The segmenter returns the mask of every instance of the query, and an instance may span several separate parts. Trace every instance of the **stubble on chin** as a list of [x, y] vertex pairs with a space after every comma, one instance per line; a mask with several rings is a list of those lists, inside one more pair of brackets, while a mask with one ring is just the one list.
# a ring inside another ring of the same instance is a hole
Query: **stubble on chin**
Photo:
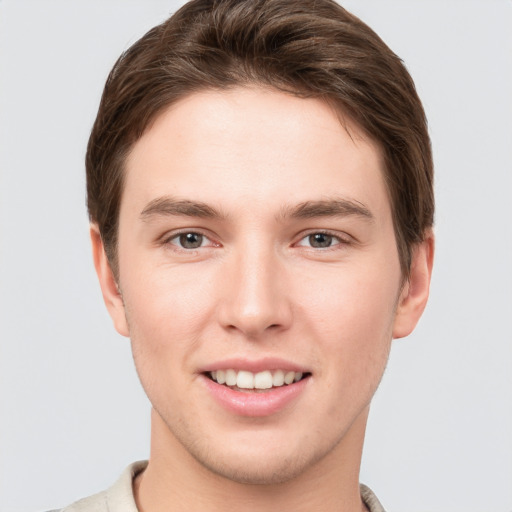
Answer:
[[[261, 449], [261, 456], [253, 457], [246, 454], [242, 455], [225, 449], [227, 441], [219, 442], [212, 439], [208, 440], [181, 420], [170, 422], [166, 421], [165, 416], [154, 409], [154, 414], [161, 426], [166, 429], [169, 443], [175, 446], [171, 449], [182, 453], [180, 457], [171, 457], [176, 461], [183, 457], [187, 458], [202, 472], [242, 485], [273, 486], [297, 480], [303, 475], [311, 471], [325, 459], [332, 456], [352, 425], [347, 426], [345, 430], [338, 433], [336, 437], [326, 443], [326, 437], [318, 433], [312, 433], [298, 443], [296, 447], [289, 447], [288, 454], [269, 451], [267, 447], [262, 444]], [[363, 423], [366, 423], [367, 410], [363, 412]], [[319, 443], [323, 436], [324, 442]]]

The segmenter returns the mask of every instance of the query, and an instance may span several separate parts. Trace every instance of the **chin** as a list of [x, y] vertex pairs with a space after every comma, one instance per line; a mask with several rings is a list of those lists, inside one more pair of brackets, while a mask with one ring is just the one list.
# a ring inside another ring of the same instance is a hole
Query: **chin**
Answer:
[[180, 443], [182, 448], [201, 466], [213, 474], [239, 484], [254, 485], [271, 485], [282, 484], [292, 480], [311, 470], [318, 463], [327, 457], [339, 442], [339, 438], [324, 439], [303, 435], [285, 437], [273, 434], [262, 435], [255, 432], [248, 435], [236, 435], [220, 436], [215, 438], [206, 436], [189, 437], [182, 431], [175, 433], [175, 439]]
[[251, 485], [273, 485], [282, 484], [294, 479], [302, 474], [316, 462], [315, 458], [300, 456], [284, 458], [282, 454], [274, 454], [269, 461], [268, 454], [265, 461], [258, 460], [259, 458], [236, 457], [237, 460], [231, 460], [224, 454], [223, 460], [216, 460], [214, 461], [204, 457], [201, 459], [192, 453], [195, 459], [204, 467], [218, 476], [240, 484]]

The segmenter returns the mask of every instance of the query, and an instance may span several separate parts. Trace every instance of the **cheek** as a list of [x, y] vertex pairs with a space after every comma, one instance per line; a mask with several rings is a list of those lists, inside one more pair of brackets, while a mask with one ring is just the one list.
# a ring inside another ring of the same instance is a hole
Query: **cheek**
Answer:
[[379, 342], [382, 333], [390, 334], [399, 290], [399, 272], [385, 275], [366, 267], [360, 269], [352, 268], [345, 272], [343, 268], [336, 269], [322, 279], [317, 275], [308, 282], [303, 282], [303, 289], [296, 293], [304, 298], [301, 302], [302, 313], [312, 317], [312, 323], [322, 328], [330, 339], [342, 339], [346, 336], [361, 338], [367, 337], [368, 343]]
[[[122, 289], [125, 306], [134, 352], [156, 361], [165, 361], [166, 365], [174, 365], [187, 362], [186, 355], [193, 352], [204, 326], [206, 319], [210, 317], [212, 306], [212, 291], [209, 287], [210, 280], [196, 272], [192, 272], [182, 269], [178, 272], [176, 268], [145, 268], [141, 265], [133, 267], [125, 266], [125, 285]], [[123, 286], [123, 274], [121, 274], [121, 283]]]
[[331, 374], [331, 381], [337, 380], [341, 388], [354, 390], [358, 386], [368, 386], [368, 389], [376, 387], [384, 369], [390, 349], [397, 296], [399, 291], [399, 271], [385, 275], [366, 266], [359, 272], [356, 267], [350, 273], [334, 272], [329, 280], [325, 280], [323, 289], [316, 288], [316, 293], [310, 295], [308, 302], [303, 301], [301, 315], [308, 320], [307, 329], [316, 340], [319, 357], [328, 357], [329, 361], [328, 370]]
[[[130, 281], [130, 287], [123, 291], [127, 319], [129, 327], [134, 362], [141, 383], [152, 404], [159, 410], [164, 410], [166, 406], [176, 410], [183, 406], [183, 397], [187, 395], [188, 386], [192, 383], [191, 360], [200, 343], [203, 317], [200, 315], [209, 309], [206, 300], [208, 294], [205, 290], [197, 289], [193, 281], [189, 283], [180, 283], [184, 278], [164, 279], [165, 273], [145, 273], [139, 270], [139, 277]], [[171, 388], [176, 393], [168, 393]]]

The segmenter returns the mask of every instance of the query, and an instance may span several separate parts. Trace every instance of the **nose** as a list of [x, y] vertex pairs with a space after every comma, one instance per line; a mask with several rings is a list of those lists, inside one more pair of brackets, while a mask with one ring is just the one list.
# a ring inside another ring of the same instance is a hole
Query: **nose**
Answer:
[[292, 310], [288, 287], [286, 281], [286, 273], [281, 262], [271, 249], [261, 249], [257, 251], [246, 250], [232, 255], [225, 268], [229, 267], [223, 277], [221, 299], [218, 310], [219, 320], [223, 328], [233, 332], [242, 333], [246, 338], [255, 339], [260, 338], [271, 332], [276, 333], [288, 329], [292, 321]]

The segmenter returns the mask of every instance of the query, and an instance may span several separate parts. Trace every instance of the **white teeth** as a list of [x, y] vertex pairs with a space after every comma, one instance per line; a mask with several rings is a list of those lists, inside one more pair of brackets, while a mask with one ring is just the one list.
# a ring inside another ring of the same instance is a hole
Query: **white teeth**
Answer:
[[295, 372], [289, 371], [291, 372], [287, 372], [284, 376], [284, 380], [285, 384], [289, 385], [290, 384], [294, 381], [295, 376]]
[[237, 376], [236, 383], [237, 387], [244, 389], [254, 389], [254, 374], [250, 372], [246, 371], [239, 371]]
[[273, 375], [272, 382], [273, 386], [282, 386], [284, 383], [284, 372], [281, 370], [276, 370]]
[[225, 382], [227, 386], [235, 386], [237, 383], [237, 372], [234, 371], [236, 370], [229, 369], [227, 370], [226, 371], [226, 382]]
[[254, 387], [257, 389], [269, 389], [271, 388], [273, 384], [273, 380], [272, 375], [270, 371], [265, 371], [257, 373], [254, 377]]
[[289, 385], [302, 379], [304, 373], [300, 372], [278, 370], [272, 371], [266, 370], [255, 374], [251, 372], [243, 370], [237, 371], [233, 369], [219, 370], [210, 372], [211, 378], [219, 384], [224, 384], [228, 386], [235, 386], [241, 389], [257, 389], [262, 390], [269, 389], [273, 387], [280, 387], [284, 385]]

